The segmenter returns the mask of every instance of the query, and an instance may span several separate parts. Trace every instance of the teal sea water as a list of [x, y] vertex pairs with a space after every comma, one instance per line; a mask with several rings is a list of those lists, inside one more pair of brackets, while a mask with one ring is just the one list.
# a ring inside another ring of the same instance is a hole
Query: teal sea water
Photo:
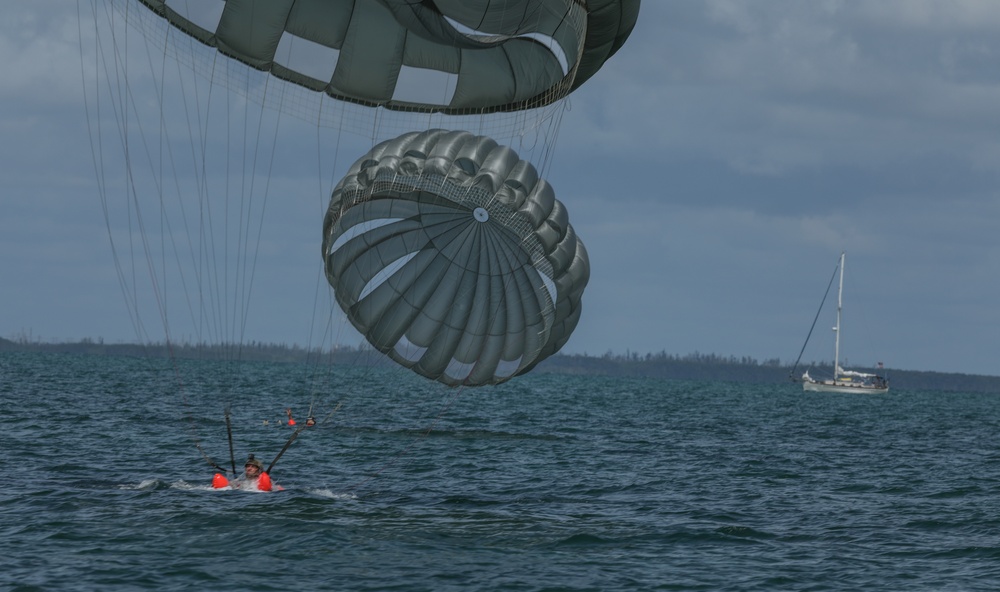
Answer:
[[[260, 590], [993, 590], [1000, 588], [1000, 398], [984, 394], [894, 391], [882, 397], [802, 393], [794, 384], [771, 386], [534, 374], [493, 389], [444, 389], [402, 373], [245, 362], [238, 369], [219, 363], [31, 354], [0, 354], [0, 442], [5, 468], [0, 498], [0, 590], [143, 590], [249, 589]], [[326, 423], [304, 431], [275, 466], [272, 477], [286, 489], [275, 494], [210, 489], [213, 470], [197, 449], [229, 465], [224, 409], [231, 405], [237, 463], [249, 452], [270, 461], [293, 432], [279, 422], [287, 405], [303, 420], [311, 400], [321, 418], [342, 403]]]

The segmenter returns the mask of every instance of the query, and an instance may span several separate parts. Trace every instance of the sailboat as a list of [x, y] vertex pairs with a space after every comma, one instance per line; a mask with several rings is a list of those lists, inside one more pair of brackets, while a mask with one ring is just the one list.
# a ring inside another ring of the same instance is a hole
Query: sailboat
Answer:
[[[838, 261], [839, 277], [836, 324], [834, 328], [835, 336], [834, 374], [832, 379], [819, 380], [810, 376], [808, 369], [801, 377], [804, 391], [819, 392], [850, 393], [869, 393], [874, 394], [887, 393], [889, 388], [888, 379], [878, 374], [843, 369], [840, 365], [840, 345], [845, 257], [846, 253], [842, 252]], [[795, 370], [793, 366], [792, 375], [794, 380]], [[802, 351], [806, 348], [804, 343]]]

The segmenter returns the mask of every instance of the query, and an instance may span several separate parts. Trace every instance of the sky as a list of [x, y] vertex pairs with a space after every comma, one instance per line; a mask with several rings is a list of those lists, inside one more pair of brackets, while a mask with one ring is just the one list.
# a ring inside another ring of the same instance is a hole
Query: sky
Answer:
[[[591, 279], [583, 298], [583, 318], [562, 353], [710, 353], [791, 363], [798, 356], [841, 251], [847, 251], [841, 359], [861, 370], [883, 361], [887, 368], [999, 375], [1000, 329], [1000, 4], [992, 0], [645, 0], [635, 30], [623, 48], [571, 97], [545, 173], [591, 254]], [[49, 341], [135, 342], [138, 338], [108, 239], [127, 240], [105, 222], [88, 124], [77, 4], [63, 0], [35, 0], [8, 5], [0, 25], [0, 52], [6, 62], [0, 93], [0, 337]], [[280, 212], [265, 224], [244, 340], [307, 345], [314, 339], [314, 297], [322, 271], [319, 250], [322, 199], [282, 200], [268, 204]], [[294, 163], [316, 161], [306, 140], [283, 153], [274, 168], [275, 193], [292, 192], [301, 184]], [[821, 316], [804, 360], [832, 360], [832, 312]]]

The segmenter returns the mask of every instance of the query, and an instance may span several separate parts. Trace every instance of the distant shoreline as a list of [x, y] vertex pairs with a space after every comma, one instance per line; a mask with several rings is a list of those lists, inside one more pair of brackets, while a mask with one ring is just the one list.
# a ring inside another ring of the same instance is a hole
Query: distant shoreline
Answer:
[[[772, 384], [787, 383], [792, 367], [774, 358], [761, 362], [753, 358], [696, 353], [681, 355], [669, 354], [665, 352], [641, 354], [633, 352], [618, 355], [610, 351], [600, 356], [573, 354], [556, 354], [544, 360], [530, 372], [537, 373], [638, 377], [681, 380], [716, 380], [747, 383]], [[342, 346], [332, 350], [317, 348], [308, 349], [297, 345], [252, 343], [246, 344], [108, 344], [90, 339], [75, 342], [55, 343], [16, 341], [0, 338], [0, 352], [31, 352], [65, 354], [213, 360], [241, 359], [247, 361], [286, 363], [322, 362], [327, 364], [346, 365], [392, 365], [390, 361], [370, 348]], [[904, 370], [886, 368], [883, 372], [889, 377], [893, 389], [917, 389], [949, 391], [1000, 393], [1000, 376]], [[799, 365], [796, 374], [814, 366], [830, 368], [830, 362]]]

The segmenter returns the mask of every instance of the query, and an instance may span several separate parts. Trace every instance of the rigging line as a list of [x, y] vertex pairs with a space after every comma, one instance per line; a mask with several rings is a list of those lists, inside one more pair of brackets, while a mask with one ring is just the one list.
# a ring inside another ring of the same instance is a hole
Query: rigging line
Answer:
[[234, 476], [236, 473], [236, 467], [234, 451], [233, 436], [231, 418], [231, 406], [227, 403], [225, 410], [225, 418], [230, 457], [233, 474]]
[[[161, 238], [160, 251], [162, 280], [164, 298], [167, 292], [167, 240], [170, 245], [189, 316], [195, 319], [186, 277], [181, 262], [182, 258], [166, 204], [166, 197], [169, 192], [165, 166], [173, 175], [173, 189], [176, 193], [176, 201], [180, 211], [181, 224], [184, 229], [189, 253], [194, 257], [191, 242], [191, 236], [179, 181], [178, 161], [169, 138], [166, 114], [167, 64], [170, 28], [166, 28], [164, 32], [163, 47], [158, 67], [154, 67], [153, 55], [146, 37], [146, 53], [150, 72], [159, 73], [159, 80], [156, 75], [151, 77], [156, 93], [156, 97], [159, 108], [159, 146], [157, 151], [159, 166], [155, 173], [159, 180]], [[188, 417], [190, 428], [196, 447], [211, 467], [224, 471], [202, 448], [195, 423], [187, 400], [185, 384], [180, 372], [179, 363], [174, 351], [174, 343], [170, 337], [168, 303], [165, 297], [163, 317], [164, 328], [167, 338], [166, 345], [168, 354]], [[191, 126], [186, 93], [182, 93], [187, 125], [189, 142], [192, 147], [192, 160], [196, 162], [194, 151], [195, 141]], [[226, 416], [229, 439], [231, 463], [235, 475], [235, 465], [229, 411], [227, 407]], [[179, 75], [179, 86], [183, 89], [183, 77]], [[192, 261], [197, 269], [197, 262]], [[167, 163], [163, 162], [166, 155]]]
[[[133, 213], [129, 215], [129, 236], [131, 271], [131, 305], [135, 310], [141, 332], [148, 340], [148, 335], [139, 315], [136, 261], [132, 227], [133, 219], [137, 227], [143, 256], [161, 320], [167, 333], [167, 339], [169, 345], [169, 331], [166, 321], [166, 308], [160, 292], [156, 269], [146, 230], [140, 202], [130, 143], [129, 107], [136, 117], [135, 125], [142, 150], [153, 176], [157, 194], [162, 196], [162, 180], [156, 173], [149, 142], [139, 116], [140, 110], [128, 79], [129, 62], [128, 41], [128, 28], [125, 29], [125, 38], [120, 46], [114, 33], [113, 22], [109, 21], [112, 28], [111, 35], [115, 61], [115, 74], [118, 81], [118, 104], [112, 99], [112, 107], [116, 116], [125, 162], [127, 205], [135, 208]], [[109, 94], [114, 97], [113, 89], [109, 87]], [[123, 52], [125, 59], [120, 59]]]
[[[196, 152], [192, 142], [192, 159], [195, 171], [201, 172], [199, 178], [196, 173], [198, 208], [198, 227], [197, 252], [192, 248], [192, 254], [197, 253], [196, 277], [199, 315], [195, 325], [202, 340], [206, 325], [210, 334], [214, 331], [217, 341], [221, 341], [222, 330], [219, 324], [223, 314], [217, 313], [206, 319], [206, 310], [217, 311], [221, 305], [218, 296], [218, 270], [211, 205], [208, 199], [210, 190], [208, 180], [209, 126], [213, 118], [212, 106], [215, 93], [215, 86], [212, 82], [219, 64], [219, 54], [215, 53], [212, 58], [204, 102], [204, 115], [202, 115], [202, 104], [199, 94], [198, 76], [192, 76], [196, 120], [200, 136], [200, 151]], [[229, 181], [227, 168], [223, 191], [228, 195], [229, 190], [228, 185]], [[227, 133], [229, 129], [229, 112], [224, 112]], [[196, 70], [195, 58], [192, 53], [191, 72]], [[178, 77], [183, 80], [180, 74], [180, 64], [178, 61]], [[185, 101], [185, 113], [189, 112]], [[228, 168], [228, 157], [225, 164]], [[189, 115], [187, 121], [192, 121]]]
[[[325, 317], [324, 329], [318, 339], [315, 362], [307, 367], [311, 370], [308, 382], [311, 395], [310, 410], [309, 414], [311, 417], [313, 405], [320, 380], [320, 370], [324, 344], [329, 344], [330, 348], [325, 379], [328, 383], [333, 362], [332, 326], [334, 302], [329, 300]], [[324, 186], [323, 163], [323, 136], [322, 127], [323, 111], [326, 101], [320, 98], [316, 114], [316, 165], [317, 193], [320, 219], [324, 216], [325, 210], [324, 203], [327, 199]], [[325, 275], [322, 269], [316, 274], [308, 342], [308, 351], [312, 351], [313, 343], [317, 338], [314, 334], [319, 316], [321, 297], [324, 293]], [[338, 164], [341, 134], [337, 133], [332, 167], [331, 168], [330, 188], [336, 182], [334, 177]], [[342, 109], [339, 117], [344, 118]]]
[[[324, 279], [320, 273], [316, 280], [316, 285], [314, 293], [312, 319], [310, 326], [310, 348], [307, 352], [307, 383], [311, 396], [309, 416], [311, 416], [317, 393], [321, 383], [329, 385], [334, 361], [334, 352], [332, 340], [333, 324], [333, 307], [335, 303], [330, 301], [321, 335], [314, 352], [312, 348], [313, 338], [312, 332], [316, 325], [320, 296]], [[329, 350], [325, 355], [323, 350], [324, 344], [329, 344]], [[326, 358], [325, 365], [321, 363]]]
[[[797, 381], [794, 375], [797, 367], [799, 363], [817, 322], [824, 305], [837, 274], [840, 264], [838, 258], [838, 263], [835, 267], [827, 288], [818, 310], [808, 333], [806, 339], [794, 364], [789, 376], [792, 381]], [[833, 370], [836, 377], [836, 369]]]
[[[238, 343], [242, 341], [241, 328], [245, 326], [245, 314], [248, 296], [247, 279], [247, 269], [249, 258], [246, 250], [249, 243], [249, 234], [251, 214], [256, 178], [256, 160], [260, 145], [260, 129], [262, 125], [263, 107], [259, 113], [257, 123], [257, 131], [255, 136], [251, 136], [252, 122], [250, 110], [250, 102], [245, 102], [242, 109], [243, 121], [241, 133], [243, 141], [241, 156], [239, 207], [238, 225], [235, 229], [237, 250], [233, 253], [235, 268], [232, 290], [231, 332], [229, 336], [236, 350], [234, 354], [237, 360], [241, 354]], [[250, 80], [248, 76], [244, 81], [245, 86], [242, 92], [249, 93]], [[264, 94], [266, 98], [269, 78], [264, 78]], [[252, 139], [252, 155], [248, 153]]]
[[[135, 171], [133, 167], [129, 140], [130, 136], [128, 111], [129, 105], [137, 115], [139, 111], [135, 103], [136, 99], [127, 80], [128, 60], [128, 52], [124, 52], [125, 60], [122, 60], [122, 50], [115, 49], [115, 73], [119, 81], [118, 90], [120, 97], [118, 106], [112, 101], [111, 105], [117, 115], [120, 137], [125, 154], [129, 192], [129, 198], [127, 203], [135, 207], [134, 215], [129, 216], [130, 228], [133, 220], [137, 225], [154, 293], [166, 335], [166, 347], [183, 395], [184, 389], [183, 381], [180, 377], [178, 363], [174, 352], [165, 302], [160, 299], [166, 294], [166, 289], [160, 290], [156, 269], [148, 240], [143, 216], [138, 199], [139, 191], [135, 183]], [[177, 251], [172, 232], [169, 232], [170, 222], [166, 214], [164, 197], [166, 192], [164, 187], [165, 169], [164, 156], [168, 157], [176, 178], [176, 167], [170, 145], [164, 142], [163, 135], [165, 129], [164, 92], [165, 86], [161, 83], [157, 88], [157, 96], [160, 107], [160, 149], [156, 152], [159, 156], [159, 164], [155, 163], [141, 121], [136, 118], [136, 126], [151, 172], [155, 175], [154, 179], [160, 198], [160, 206], [161, 230], [166, 229], [171, 236], [171, 243], [174, 247], [175, 255]], [[133, 268], [132, 294], [129, 298], [128, 283], [124, 280], [119, 254], [113, 239], [107, 197], [107, 186], [103, 164], [103, 148], [99, 163], [97, 149], [92, 139], [92, 155], [98, 176], [106, 224], [121, 287], [126, 296], [126, 302], [131, 304], [129, 312], [137, 333], [148, 336], [139, 316], [137, 299], [138, 291]], [[203, 449], [194, 430], [195, 446], [210, 465], [221, 470], [225, 470], [213, 461]], [[165, 286], [167, 270], [164, 258], [166, 250], [161, 238], [160, 274], [164, 274], [161, 280]], [[235, 468], [230, 417], [228, 407], [226, 418], [229, 435], [230, 455], [234, 473]], [[93, 139], [93, 127], [89, 116], [90, 106], [88, 101], [86, 105], [88, 113], [88, 128]], [[188, 130], [193, 147], [195, 144], [194, 135], [191, 130], [190, 118], [188, 118]], [[99, 64], [103, 63], [107, 71], [107, 61], [102, 61], [100, 51], [97, 58]], [[152, 66], [151, 54], [147, 53], [152, 71], [157, 71]], [[97, 146], [103, 146], [103, 140], [98, 136]], [[109, 83], [109, 91], [114, 98], [114, 90]], [[120, 78], [124, 71], [126, 77], [123, 83]], [[164, 73], [165, 69], [162, 64], [159, 72]], [[117, 38], [112, 30], [112, 41]], [[189, 405], [184, 395], [185, 408]], [[98, 34], [98, 49], [101, 44]], [[135, 236], [130, 230], [129, 237]], [[99, 86], [96, 96], [100, 96]], [[154, 76], [153, 84], [158, 82]], [[133, 253], [132, 262], [136, 259]], [[206, 141], [203, 134], [202, 142]], [[203, 158], [206, 151], [202, 150]], [[202, 179], [206, 178], [203, 172]], [[109, 81], [113, 78], [109, 75]], [[190, 233], [188, 235], [190, 245]], [[183, 273], [181, 277], [183, 283]]]
[[[197, 307], [192, 307], [190, 296], [188, 298], [192, 321], [199, 341], [203, 343], [206, 330], [211, 335], [221, 335], [220, 320], [217, 283], [218, 267], [215, 263], [215, 241], [211, 207], [208, 201], [209, 190], [207, 158], [214, 84], [212, 82], [219, 58], [213, 54], [205, 98], [201, 98], [197, 76], [191, 76], [191, 91], [185, 86], [186, 75], [180, 59], [175, 61], [177, 78], [189, 141], [191, 162], [197, 209], [197, 234], [191, 232], [186, 212], [183, 216], [196, 289]], [[195, 56], [191, 53], [190, 73], [196, 72]], [[214, 312], [206, 319], [206, 309]], [[204, 115], [201, 109], [204, 100]], [[192, 117], [192, 102], [195, 109]], [[209, 294], [206, 303], [206, 290]], [[197, 239], [193, 244], [193, 235]]]
[[317, 427], [326, 423], [341, 407], [343, 403], [338, 403], [334, 408], [324, 419], [313, 426], [308, 425], [307, 423], [297, 428], [279, 452], [272, 461], [265, 472], [270, 474], [273, 468], [281, 457], [296, 439], [303, 430], [309, 427]]
[[[166, 347], [177, 372], [169, 321], [168, 302], [165, 298], [167, 277], [165, 238], [162, 234], [168, 234], [177, 260], [177, 246], [165, 207], [165, 181], [163, 156], [165, 151], [176, 181], [176, 164], [170, 144], [164, 140], [165, 121], [163, 108], [165, 87], [164, 80], [158, 80], [155, 76], [151, 79], [155, 89], [155, 96], [160, 107], [160, 144], [157, 153], [159, 166], [154, 161], [147, 135], [141, 123], [135, 95], [128, 81], [127, 37], [121, 47], [125, 48], [125, 59], [120, 70], [116, 68], [116, 74], [124, 73], [120, 112], [120, 124], [124, 138], [123, 148], [126, 160], [126, 169], [131, 194], [129, 203], [135, 205], [135, 220], [138, 227], [151, 282], [166, 337]], [[156, 267], [149, 243], [139, 201], [139, 192], [135, 184], [135, 176], [128, 139], [129, 135], [127, 113], [130, 104], [136, 115], [136, 126], [158, 196], [161, 230], [166, 229], [165, 233], [161, 231], [160, 258], [160, 273], [162, 277], [158, 282]], [[150, 71], [164, 73], [163, 61], [159, 70], [154, 67], [147, 37], [145, 53]], [[116, 59], [121, 51], [115, 43]], [[138, 317], [138, 302], [133, 302], [135, 309]], [[135, 290], [132, 298], [137, 298], [139, 290]], [[142, 334], [148, 335], [143, 327]], [[164, 52], [163, 60], [167, 59]]]
[[[135, 105], [135, 98], [127, 79], [128, 62], [119, 62], [122, 50], [115, 43], [115, 61], [122, 65], [114, 71], [120, 76], [124, 72], [126, 77], [124, 81], [119, 83], [119, 91], [121, 95], [118, 108], [113, 101], [112, 106], [117, 114], [126, 160], [126, 171], [130, 184], [130, 198], [127, 203], [135, 206], [134, 219], [138, 226], [147, 261], [150, 266], [150, 278], [157, 301], [166, 334], [166, 348], [182, 393], [185, 408], [190, 410], [185, 392], [184, 382], [180, 375], [178, 363], [173, 347], [173, 341], [170, 335], [170, 329], [164, 303], [160, 300], [161, 294], [152, 262], [150, 251], [145, 232], [145, 226], [138, 200], [138, 191], [135, 185], [135, 173], [130, 154], [128, 139], [128, 119], [126, 110], [130, 104], [137, 114], [139, 110]], [[161, 138], [161, 149], [158, 153], [161, 157], [160, 166], [156, 167], [151, 156], [148, 142], [146, 142], [146, 135], [142, 128], [141, 121], [137, 119], [136, 124], [143, 147], [150, 167], [150, 171], [157, 175], [154, 177], [160, 198], [161, 218], [163, 214], [163, 196], [165, 192], [163, 185], [164, 172], [162, 159], [164, 142]], [[210, 465], [220, 470], [225, 470], [212, 460], [201, 446], [193, 420], [189, 410], [188, 416], [191, 421], [192, 433], [196, 446], [203, 457]], [[159, 85], [154, 75], [153, 82], [157, 87], [157, 95], [160, 106], [160, 127], [161, 135], [165, 128], [163, 107], [164, 103], [163, 95], [164, 89], [163, 80]], [[129, 312], [138, 319], [137, 332], [141, 335], [147, 335], [138, 314], [138, 307], [137, 302], [133, 301]], [[106, 196], [106, 181], [102, 185], [102, 199], [109, 236], [111, 235], [110, 216], [108, 212]], [[120, 259], [112, 239], [112, 248], [116, 264], [120, 268]], [[167, 143], [167, 148], [172, 168], [176, 172], [173, 156]], [[147, 56], [152, 71], [157, 71], [152, 65], [152, 55], [147, 51]], [[161, 258], [162, 274], [166, 275], [166, 266]], [[137, 297], [137, 291], [133, 282], [133, 298]], [[119, 272], [123, 290], [127, 290], [125, 284]], [[113, 23], [112, 24], [112, 40], [117, 38], [114, 34]], [[103, 167], [98, 176], [103, 179]], [[166, 72], [161, 64], [160, 73]], [[130, 223], [134, 220], [130, 214], [129, 219]], [[126, 59], [129, 52], [125, 52]], [[169, 218], [167, 224], [169, 229]], [[134, 235], [131, 231], [130, 237]], [[98, 46], [100, 41], [98, 36]], [[176, 243], [174, 243], [176, 253]]]
[[[124, 104], [116, 103], [112, 98], [123, 93], [122, 64], [119, 60], [118, 41], [113, 28], [113, 13], [105, 5], [105, 14], [110, 30], [111, 47], [115, 47], [114, 76], [109, 68], [109, 62], [102, 39], [99, 11], [96, 2], [91, 2], [90, 7], [94, 29], [94, 105], [91, 104], [84, 58], [86, 54], [83, 39], [83, 14], [79, 2], [77, 7], [81, 76], [88, 133], [99, 198], [115, 270], [119, 285], [133, 329], [140, 338], [142, 348], [146, 351], [148, 338], [140, 318], [133, 294], [130, 290], [123, 264], [112, 230], [111, 212], [108, 205], [109, 192], [105, 159], [105, 144], [102, 126], [92, 123], [100, 119], [99, 115], [102, 111], [102, 86], [99, 75], [103, 71], [106, 77], [107, 93], [110, 98], [109, 105], [120, 134], [126, 134], [127, 124], [122, 111]], [[125, 140], [119, 135], [119, 142], [126, 146]], [[113, 81], [118, 82], [116, 91]]]
[[[107, 198], [108, 190], [104, 162], [103, 135], [101, 127], [92, 125], [91, 104], [86, 91], [87, 86], [86, 67], [84, 61], [83, 29], [82, 24], [83, 19], [80, 4], [77, 4], [78, 27], [81, 61], [81, 75], [84, 92], [84, 106], [91, 149], [91, 155], [98, 186], [98, 192], [108, 238], [111, 248], [115, 270], [125, 303], [129, 301], [123, 266], [117, 250], [111, 227], [110, 214]], [[101, 38], [96, 4], [92, 4], [91, 8], [94, 16], [95, 54], [94, 72], [100, 73], [102, 64], [106, 73], [108, 64], [103, 58]], [[99, 81], [95, 81], [95, 99], [94, 112], [101, 112], [101, 89]], [[133, 308], [126, 306], [134, 332], [139, 333], [139, 323]]]
[[[274, 134], [271, 140], [268, 168], [261, 200], [256, 239], [251, 260], [249, 262], [249, 274], [244, 276], [247, 283], [244, 292], [241, 324], [239, 328], [239, 342], [237, 356], [241, 359], [249, 313], [250, 301], [252, 293], [264, 224], [265, 214], [269, 198], [270, 184], [275, 163], [282, 110], [285, 100], [285, 94], [283, 88], [279, 92], [278, 107], [274, 124]], [[256, 171], [260, 147], [260, 140], [263, 130], [264, 111], [261, 107], [255, 139], [255, 149], [253, 159], [253, 170]], [[254, 178], [251, 182], [251, 190], [246, 210], [248, 215], [245, 239], [245, 247], [249, 245], [250, 231], [253, 196]], [[269, 90], [269, 78], [265, 80], [264, 91], [265, 99]]]
[[[117, 126], [118, 140], [124, 153], [124, 163], [127, 179], [131, 173], [131, 158], [128, 150], [127, 131], [128, 127], [126, 114], [127, 102], [124, 98], [128, 78], [123, 79], [122, 72], [127, 65], [127, 61], [123, 64], [118, 36], [115, 29], [113, 13], [105, 5], [113, 60], [110, 65], [103, 49], [102, 37], [98, 29], [98, 11], [95, 3], [93, 7], [95, 22], [96, 49], [98, 53], [98, 62], [102, 64], [106, 79], [109, 107], [114, 116], [113, 120]], [[133, 325], [137, 335], [144, 341], [149, 338], [139, 313], [136, 291], [134, 245], [132, 241], [132, 223], [131, 208], [129, 206], [128, 229], [130, 259], [119, 269], [118, 274], [126, 306], [134, 320]], [[101, 168], [100, 177], [104, 178], [103, 136], [100, 132], [101, 127], [97, 126], [101, 149]], [[98, 116], [100, 115], [100, 88], [99, 75], [102, 68], [98, 67], [95, 94], [97, 98]], [[107, 213], [107, 181], [102, 184], [102, 202]], [[111, 234], [110, 216], [106, 216], [109, 235]], [[116, 260], [120, 260], [113, 242], [112, 247]], [[127, 34], [121, 45], [127, 45]], [[126, 205], [131, 206], [131, 200], [125, 199]], [[109, 65], [113, 68], [113, 74], [109, 69]]]
[[[156, 92], [156, 99], [159, 106], [159, 145], [157, 151], [159, 165], [155, 173], [160, 181], [159, 199], [160, 203], [160, 256], [162, 280], [165, 295], [167, 291], [167, 252], [166, 243], [168, 239], [178, 269], [181, 269], [178, 247], [166, 205], [167, 185], [164, 158], [165, 152], [169, 162], [169, 169], [173, 172], [174, 190], [179, 193], [177, 164], [169, 138], [166, 116], [166, 75], [167, 53], [170, 29], [166, 29], [163, 48], [158, 69], [153, 66], [153, 53], [150, 49], [149, 38], [146, 37], [146, 54], [150, 72], [159, 73], [160, 79], [155, 75], [150, 78]], [[184, 273], [179, 273], [179, 277], [185, 296], [188, 293]], [[164, 324], [169, 326], [169, 313], [166, 309], [170, 301], [165, 299]], [[180, 207], [182, 220], [186, 224], [183, 207], [183, 201], [178, 197], [177, 201]], [[186, 299], [190, 311], [190, 300]]]
[[[91, 103], [86, 92], [84, 93], [84, 103], [93, 164], [98, 185], [98, 191], [115, 270], [133, 329], [140, 338], [140, 344], [147, 357], [151, 355], [148, 348], [149, 338], [142, 323], [137, 306], [129, 294], [129, 285], [126, 279], [120, 254], [114, 239], [110, 211], [108, 205], [108, 188], [107, 173], [104, 160], [104, 140], [101, 126], [92, 124], [94, 120], [91, 108]], [[106, 12], [107, 22], [111, 32], [112, 45], [115, 49], [115, 77], [111, 76], [100, 30], [100, 17], [96, 2], [91, 4], [91, 13], [94, 18], [95, 59], [94, 68], [94, 113], [101, 114], [101, 86], [99, 75], [102, 69], [107, 77], [108, 90], [111, 110], [117, 115], [115, 119], [121, 133], [127, 134], [127, 125], [124, 113], [125, 103], [116, 104], [112, 97], [116, 96], [110, 81], [118, 80], [119, 94], [122, 93], [122, 84], [117, 38], [114, 32], [114, 19], [110, 12]], [[82, 11], [79, 3], [77, 9], [80, 46], [82, 83], [85, 91], [88, 87], [84, 61], [85, 52], [83, 43]], [[169, 341], [167, 345], [173, 364], [174, 373], [183, 392], [183, 382]], [[208, 461], [212, 461], [202, 452]]]
[[[555, 146], [557, 145], [562, 123], [562, 119], [565, 113], [571, 109], [571, 99], [567, 96], [564, 103], [554, 108], [554, 113], [550, 115], [551, 119], [547, 123], [548, 127], [548, 131], [539, 131], [544, 137], [542, 149], [542, 171], [547, 173], [554, 160], [555, 154]], [[547, 124], [541, 124], [540, 127]]]
[[[177, 204], [187, 246], [187, 250], [194, 276], [194, 282], [199, 296], [197, 312], [191, 297], [192, 292], [187, 285], [187, 277], [181, 264], [181, 258], [172, 229], [170, 234], [179, 276], [189, 316], [200, 339], [202, 333], [204, 302], [200, 296], [203, 290], [202, 285], [203, 272], [200, 266], [204, 263], [199, 256], [200, 251], [196, 249], [192, 241], [192, 232], [179, 181], [178, 166], [171, 145], [167, 143], [174, 175], [174, 187], [177, 193]], [[195, 110], [198, 126], [193, 127], [190, 100], [180, 60], [174, 60], [181, 100], [179, 102], [183, 108], [184, 120], [187, 125], [187, 136], [189, 140], [191, 163], [199, 206], [207, 190], [203, 181], [206, 177], [206, 166], [204, 160], [206, 136], [201, 123], [202, 120], [197, 81], [193, 85]], [[163, 61], [160, 68], [163, 78], [160, 86], [166, 88], [167, 57], [172, 28], [166, 28], [163, 41]], [[161, 100], [161, 119], [163, 118], [164, 104]], [[201, 164], [199, 167], [199, 143], [201, 150]], [[199, 133], [199, 138], [193, 133], [196, 128]], [[191, 68], [192, 73], [195, 68], [193, 62]], [[156, 83], [155, 76], [152, 82]], [[209, 91], [209, 104], [211, 95]]]
[[[324, 188], [323, 161], [324, 144], [323, 139], [323, 112], [328, 100], [321, 96], [316, 113], [316, 168], [317, 192], [320, 220], [324, 217], [333, 188], [337, 181], [336, 176], [339, 163], [342, 135], [342, 131], [333, 134], [334, 140], [332, 166], [329, 167], [330, 174], [327, 185], [330, 189]], [[320, 302], [320, 296], [323, 292], [322, 286], [326, 283], [325, 273], [321, 270], [316, 279], [309, 337], [309, 344], [311, 348], [314, 338], [313, 333], [316, 323]], [[326, 343], [327, 337], [331, 336], [333, 309], [334, 302], [331, 301], [326, 314], [326, 329], [320, 343]], [[339, 108], [335, 103], [331, 105], [339, 116], [336, 129], [343, 130], [344, 108]]]
[[[316, 128], [316, 147], [317, 195], [319, 199], [320, 211], [320, 215], [323, 216], [323, 199], [324, 189], [323, 185], [322, 146], [321, 123], [324, 102], [320, 100], [317, 111]], [[321, 291], [322, 279], [322, 275], [318, 274], [316, 279], [313, 297], [313, 302], [310, 326], [307, 341], [307, 352], [312, 350], [314, 336], [314, 331], [316, 327], [316, 320], [318, 316], [319, 304], [319, 299]], [[323, 343], [322, 338], [320, 343]]]
[[[159, 107], [160, 137], [161, 148], [158, 152], [161, 160], [158, 175], [161, 187], [160, 198], [161, 224], [165, 224], [165, 232], [161, 233], [169, 239], [188, 312], [197, 329], [199, 322], [204, 322], [204, 307], [201, 301], [200, 314], [196, 315], [192, 302], [187, 275], [181, 262], [182, 258], [171, 220], [166, 208], [166, 177], [164, 173], [162, 160], [164, 155], [168, 156], [169, 168], [173, 175], [173, 189], [176, 193], [176, 201], [193, 270], [199, 270], [200, 261], [194, 247], [182, 190], [178, 163], [168, 132], [169, 127], [166, 118], [167, 64], [172, 28], [165, 27], [159, 67], [154, 67], [150, 43], [146, 43], [150, 72], [159, 73], [159, 79], [155, 74], [152, 78]], [[196, 194], [203, 199], [207, 192], [205, 184], [207, 165], [205, 161], [207, 136], [207, 128], [202, 126], [201, 104], [198, 98], [198, 85], [195, 79], [193, 93], [198, 126], [193, 126], [190, 104], [190, 95], [186, 89], [185, 80], [180, 61], [174, 61], [184, 115], [193, 173], [197, 187]], [[165, 258], [167, 250], [165, 245], [161, 243], [161, 257], [163, 281], [166, 286], [167, 270]], [[168, 346], [173, 360], [173, 344], [169, 337], [169, 315], [164, 313], [165, 330], [168, 334]], [[201, 293], [201, 272], [196, 272], [195, 283]], [[208, 104], [210, 104], [211, 90], [209, 85]], [[199, 145], [202, 164], [199, 165]]]

